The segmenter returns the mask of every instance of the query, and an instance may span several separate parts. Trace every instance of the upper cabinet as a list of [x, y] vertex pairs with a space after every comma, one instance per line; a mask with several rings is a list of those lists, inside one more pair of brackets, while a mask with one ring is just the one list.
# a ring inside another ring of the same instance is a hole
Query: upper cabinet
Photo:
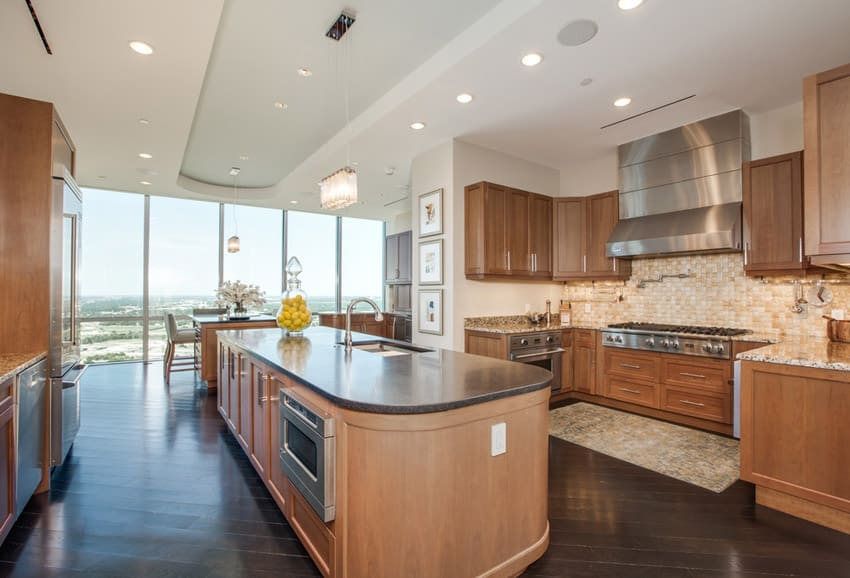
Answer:
[[809, 267], [809, 260], [804, 254], [803, 213], [803, 200], [802, 196], [803, 176], [802, 166], [803, 152], [797, 152], [743, 163], [744, 260], [744, 270], [748, 275], [791, 274], [803, 272]]
[[465, 186], [465, 273], [467, 278], [478, 279], [505, 277], [532, 279], [551, 279], [552, 269], [551, 255], [552, 239], [552, 201], [550, 197], [486, 182]]
[[389, 284], [410, 284], [412, 281], [412, 231], [406, 231], [404, 232], [387, 236], [385, 240], [385, 282]]
[[804, 199], [805, 213], [805, 254], [812, 256], [812, 263], [837, 263], [850, 261], [850, 163], [850, 63], [841, 67], [805, 78], [803, 85], [805, 163]]
[[562, 198], [554, 198], [553, 221], [555, 241], [553, 251], [553, 279], [558, 280], [589, 279], [625, 279], [631, 275], [631, 261], [606, 256], [605, 247], [608, 238], [616, 226], [619, 218], [618, 190], [586, 197]]

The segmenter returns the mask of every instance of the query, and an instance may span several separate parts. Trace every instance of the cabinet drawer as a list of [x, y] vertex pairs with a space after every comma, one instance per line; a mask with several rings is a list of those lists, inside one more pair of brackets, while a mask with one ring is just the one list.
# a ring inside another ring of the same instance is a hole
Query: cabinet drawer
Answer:
[[669, 411], [724, 423], [731, 423], [731, 398], [727, 395], [718, 395], [694, 388], [672, 387], [665, 385], [662, 400], [662, 409]]
[[729, 394], [730, 388], [728, 381], [731, 377], [731, 363], [727, 361], [693, 363], [695, 362], [666, 359], [664, 364], [663, 381], [667, 384], [688, 387], [694, 387], [724, 394]]
[[632, 379], [642, 379], [655, 382], [658, 381], [660, 360], [656, 357], [649, 354], [641, 354], [622, 351], [611, 348], [605, 348], [605, 371], [611, 375], [615, 375]]
[[658, 386], [654, 384], [632, 382], [616, 378], [608, 378], [608, 397], [632, 403], [653, 407], [658, 407]]
[[290, 498], [290, 507], [288, 519], [290, 523], [320, 571], [325, 577], [334, 575], [335, 538], [328, 527], [322, 522], [309, 505], [291, 483], [287, 482], [287, 492]]

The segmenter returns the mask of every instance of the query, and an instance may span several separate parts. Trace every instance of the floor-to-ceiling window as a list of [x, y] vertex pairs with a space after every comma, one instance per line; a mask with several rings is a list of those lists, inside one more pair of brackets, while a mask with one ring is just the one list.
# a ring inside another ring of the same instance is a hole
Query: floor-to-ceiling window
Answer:
[[143, 311], [144, 195], [86, 189], [83, 191], [85, 211], [82, 230], [83, 247], [81, 257], [81, 342], [82, 356], [89, 362], [133, 360], [143, 358]]
[[341, 293], [343, 306], [355, 297], [365, 296], [374, 299], [383, 310], [383, 281], [384, 224], [380, 221], [343, 217], [341, 221], [341, 235], [343, 242], [341, 248]]
[[304, 270], [299, 276], [302, 282], [302, 289], [307, 292], [309, 308], [315, 313], [325, 311], [336, 311], [338, 307], [336, 296], [337, 268], [337, 217], [329, 215], [290, 211], [287, 215], [287, 259], [297, 256]]
[[[181, 327], [189, 326], [192, 308], [214, 305], [216, 288], [224, 280], [238, 280], [260, 286], [267, 294], [267, 304], [261, 310], [272, 313], [278, 308], [286, 259], [298, 256], [304, 270], [300, 276], [313, 313], [340, 310], [354, 296], [369, 296], [382, 304], [383, 222], [319, 214], [244, 206], [225, 205], [218, 203], [84, 188], [83, 260], [82, 269], [83, 359], [88, 362], [161, 359], [166, 341], [163, 313], [174, 312]], [[226, 253], [224, 240], [237, 231], [242, 242], [239, 253]], [[191, 355], [191, 347], [182, 346], [177, 355]]]

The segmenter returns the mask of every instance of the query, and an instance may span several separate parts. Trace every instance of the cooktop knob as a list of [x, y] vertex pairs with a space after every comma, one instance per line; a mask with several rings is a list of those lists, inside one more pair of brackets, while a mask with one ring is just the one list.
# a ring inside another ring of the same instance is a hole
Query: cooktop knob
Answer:
[[680, 345], [679, 341], [677, 340], [676, 340], [671, 343], [671, 347], [674, 349], [679, 349]]
[[552, 343], [555, 341], [553, 336], [547, 336], [546, 338], [546, 342], [548, 343]]
[[612, 342], [614, 341], [614, 337], [611, 335], [606, 335], [606, 341], [608, 342]]
[[520, 345], [525, 346], [529, 344], [529, 343], [528, 339], [522, 338], [520, 341]]
[[654, 347], [655, 343], [653, 338], [650, 337], [645, 339], [645, 344], [649, 347]]
[[661, 345], [665, 348], [667, 348], [670, 346], [670, 342], [666, 339], [665, 339], [661, 341]]
[[716, 344], [718, 345], [714, 345], [712, 349], [713, 353], [720, 354], [724, 353], [725, 350], [722, 344]]
[[615, 338], [615, 342], [620, 343], [622, 344], [623, 342], [624, 341], [622, 336], [618, 335]]
[[710, 353], [712, 352], [712, 345], [707, 343], [702, 346], [703, 351]]

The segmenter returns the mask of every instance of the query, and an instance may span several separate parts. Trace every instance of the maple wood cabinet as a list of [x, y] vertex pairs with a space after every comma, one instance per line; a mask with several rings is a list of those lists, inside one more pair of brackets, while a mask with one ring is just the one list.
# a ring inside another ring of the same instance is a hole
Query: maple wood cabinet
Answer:
[[805, 163], [804, 190], [805, 224], [805, 254], [812, 256], [813, 264], [850, 263], [850, 164], [850, 68], [850, 63], [843, 66], [804, 78], [803, 86], [804, 132]]
[[6, 537], [15, 521], [16, 505], [16, 464], [14, 432], [14, 416], [13, 397], [12, 393], [15, 377], [0, 383], [0, 437], [0, 543]]
[[554, 238], [552, 275], [555, 280], [594, 279], [625, 279], [631, 275], [631, 261], [606, 256], [605, 244], [619, 221], [618, 190], [610, 192], [584, 197], [557, 198], [553, 200], [553, 232]]
[[573, 390], [580, 392], [590, 394], [596, 393], [596, 330], [574, 329], [573, 334]]
[[804, 272], [809, 266], [809, 260], [804, 253], [803, 210], [803, 152], [799, 151], [792, 153], [743, 163], [743, 202], [744, 270], [749, 275], [791, 274]]
[[412, 231], [406, 231], [392, 235], [388, 235], [385, 239], [385, 273], [384, 277], [387, 284], [408, 284], [412, 283]]
[[570, 329], [564, 329], [562, 332], [562, 347], [564, 351], [562, 355], [561, 376], [562, 387], [561, 388], [561, 393], [565, 393], [573, 390], [574, 386], [573, 373], [574, 373], [573, 362], [573, 331]]
[[[387, 323], [384, 321], [376, 321], [374, 318], [374, 313], [353, 313], [351, 317], [351, 330], [357, 332], [382, 337], [392, 337], [387, 332]], [[345, 330], [345, 314], [341, 313], [319, 313], [319, 325]]]
[[552, 272], [552, 198], [487, 182], [480, 182], [465, 187], [465, 273], [467, 278], [478, 279], [506, 277], [532, 279], [550, 279]]

